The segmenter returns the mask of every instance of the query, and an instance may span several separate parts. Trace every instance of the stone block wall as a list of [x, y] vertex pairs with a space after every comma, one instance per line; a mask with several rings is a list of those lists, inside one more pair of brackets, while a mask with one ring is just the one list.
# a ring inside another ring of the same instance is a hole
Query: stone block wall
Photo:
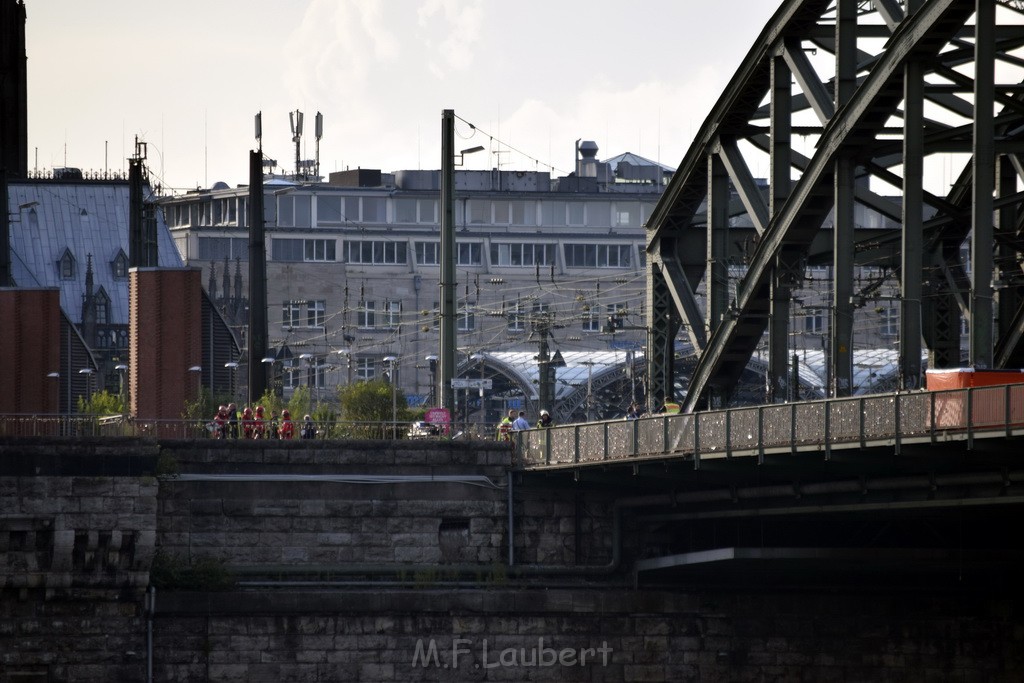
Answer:
[[881, 592], [816, 594], [708, 593], [548, 587], [511, 590], [341, 590], [304, 593], [176, 594], [157, 599], [154, 663], [157, 681], [214, 680], [226, 682], [329, 681], [699, 681], [703, 682], [820, 681], [842, 683], [869, 681], [1018, 681], [1024, 662], [1024, 637], [1019, 600]]
[[145, 673], [145, 625], [143, 601], [155, 548], [158, 480], [152, 476], [156, 463], [157, 445], [128, 440], [83, 440], [36, 439], [26, 441], [0, 440], [0, 681], [40, 681], [143, 680]]

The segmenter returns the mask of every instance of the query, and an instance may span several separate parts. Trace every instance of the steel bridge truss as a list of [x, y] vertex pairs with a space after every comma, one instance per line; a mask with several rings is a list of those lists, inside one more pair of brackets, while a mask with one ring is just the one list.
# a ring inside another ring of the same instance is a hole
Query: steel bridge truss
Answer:
[[[1022, 212], [1024, 165], [1024, 16], [1020, 2], [988, 0], [786, 0], [764, 30], [707, 118], [648, 223], [648, 308], [652, 347], [667, 348], [680, 329], [700, 354], [683, 403], [684, 411], [725, 406], [756, 347], [768, 340], [768, 396], [779, 401], [787, 396], [788, 323], [794, 288], [800, 286], [813, 244], [829, 234], [833, 278], [829, 328], [830, 396], [849, 396], [853, 387], [854, 271], [859, 264], [881, 265], [879, 245], [889, 244], [887, 264], [900, 277], [900, 388], [921, 388], [921, 353], [926, 347], [933, 367], [959, 366], [961, 319], [969, 323], [968, 363], [978, 368], [1019, 366], [1024, 360]], [[674, 383], [670, 354], [648, 355], [651, 398], [658, 401]], [[858, 204], [900, 226], [866, 237], [854, 220]], [[736, 254], [736, 215], [744, 213], [756, 234], [753, 253]], [[753, 170], [768, 161], [768, 187], [755, 181]], [[731, 283], [729, 266], [741, 258], [745, 274]], [[936, 177], [949, 169], [959, 174], [951, 184]], [[960, 257], [963, 244], [969, 245], [969, 265]]]

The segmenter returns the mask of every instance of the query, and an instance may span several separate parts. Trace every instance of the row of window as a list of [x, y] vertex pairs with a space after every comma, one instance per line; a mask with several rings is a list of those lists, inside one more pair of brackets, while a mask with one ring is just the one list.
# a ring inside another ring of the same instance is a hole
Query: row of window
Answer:
[[[66, 248], [57, 262], [57, 267], [60, 279], [65, 280], [72, 280], [76, 278], [79, 270], [77, 260], [74, 256], [69, 248]], [[128, 275], [129, 261], [127, 256], [123, 250], [119, 249], [113, 260], [109, 262], [111, 273], [116, 279], [126, 279]]]
[[[456, 202], [454, 220], [457, 225], [489, 225], [535, 227], [639, 228], [652, 211], [655, 204], [633, 200], [595, 201], [466, 199]], [[334, 227], [349, 223], [437, 225], [440, 220], [438, 199], [432, 198], [287, 194], [276, 198], [276, 224], [273, 216], [267, 215], [268, 223], [281, 227]], [[190, 203], [170, 204], [165, 207], [165, 219], [170, 227], [247, 226], [248, 197], [231, 197]]]
[[[566, 268], [632, 268], [635, 251], [642, 260], [642, 248], [637, 245], [615, 245], [568, 243], [564, 246]], [[491, 242], [489, 246], [489, 265], [499, 267], [555, 266], [558, 245], [547, 243]], [[403, 241], [371, 240], [343, 240], [342, 256], [345, 263], [371, 265], [408, 265], [408, 244]], [[336, 239], [307, 239], [273, 238], [271, 246], [271, 260], [276, 261], [315, 262], [337, 262]], [[240, 255], [240, 245], [224, 242], [232, 238], [200, 238], [200, 258], [221, 259], [225, 256]], [[456, 244], [456, 263], [460, 266], [484, 266], [482, 242]], [[413, 249], [417, 265], [440, 266], [440, 244], [436, 242], [415, 241]], [[217, 244], [203, 245], [203, 240], [218, 240]]]
[[[402, 321], [403, 306], [401, 300], [386, 300], [379, 303], [372, 300], [358, 301], [355, 312], [355, 325], [362, 330], [384, 329], [391, 330], [398, 328]], [[281, 323], [283, 328], [310, 327], [323, 327], [326, 323], [326, 300], [292, 301], [283, 301]], [[501, 315], [506, 321], [507, 331], [524, 333], [529, 316], [551, 312], [549, 304], [542, 302], [533, 302], [528, 306], [524, 302], [514, 301], [504, 303]], [[476, 329], [476, 302], [466, 302], [457, 310], [456, 326], [459, 331], [468, 332]], [[599, 332], [604, 322], [601, 311], [595, 309], [587, 312], [582, 322], [582, 331]], [[439, 327], [439, 302], [434, 301], [429, 320], [430, 327]], [[626, 311], [625, 304], [610, 304], [605, 306], [605, 315], [618, 315]]]

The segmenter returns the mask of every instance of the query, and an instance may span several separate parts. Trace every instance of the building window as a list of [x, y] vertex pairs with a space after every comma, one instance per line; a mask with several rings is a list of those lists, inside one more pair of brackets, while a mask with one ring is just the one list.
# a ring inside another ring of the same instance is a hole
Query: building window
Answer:
[[555, 245], [549, 244], [491, 243], [491, 263], [495, 266], [530, 267], [537, 265], [554, 265]]
[[249, 244], [247, 238], [227, 237], [198, 237], [199, 260], [219, 261], [227, 258], [232, 261], [239, 257], [242, 261], [248, 261], [248, 252]]
[[331, 262], [336, 261], [336, 241], [332, 239], [291, 239], [273, 238], [272, 243], [272, 260], [276, 261], [313, 262]]
[[60, 275], [61, 279], [67, 280], [74, 279], [76, 272], [76, 263], [75, 259], [69, 250], [66, 248], [58, 263]]
[[426, 265], [431, 266], [440, 264], [439, 243], [435, 242], [415, 242], [415, 250], [416, 260], [418, 265]]
[[282, 326], [291, 328], [300, 326], [301, 316], [301, 307], [303, 302], [299, 301], [285, 301], [282, 305]]
[[119, 250], [111, 264], [114, 277], [120, 279], [128, 278], [128, 259], [123, 250]]
[[586, 223], [587, 227], [598, 228], [606, 228], [611, 227], [610, 220], [610, 205], [606, 202], [586, 202]]
[[817, 311], [806, 314], [804, 317], [804, 332], [812, 334], [822, 334], [824, 331], [824, 317], [822, 311]]
[[282, 370], [282, 376], [283, 386], [286, 388], [295, 388], [300, 385], [300, 370], [297, 365], [297, 361], [291, 360], [287, 360]]
[[468, 210], [467, 222], [474, 224], [487, 224], [491, 222], [491, 202], [487, 200], [475, 200], [468, 200]]
[[311, 195], [286, 195], [278, 198], [278, 219], [277, 223], [279, 227], [311, 227]]
[[344, 223], [347, 219], [344, 209], [344, 197], [336, 196], [319, 195], [316, 199], [317, 217], [317, 225], [329, 224], [332, 225]]
[[535, 225], [535, 215], [533, 212], [527, 213], [528, 205], [532, 210], [532, 205], [524, 201], [509, 201], [511, 214], [510, 221], [512, 225], [531, 226]]
[[568, 243], [564, 246], [565, 259], [567, 268], [627, 268], [631, 266], [632, 245], [624, 245], [590, 244]]
[[585, 204], [581, 202], [572, 202], [567, 204], [568, 214], [568, 225], [573, 226], [585, 226]]
[[401, 324], [401, 316], [402, 308], [400, 300], [389, 300], [385, 302], [383, 314], [385, 327], [396, 328]]
[[110, 299], [103, 288], [101, 287], [94, 298], [95, 310], [95, 322], [100, 325], [105, 325], [110, 323], [109, 319]]
[[546, 201], [542, 203], [542, 225], [555, 227], [566, 226], [566, 202], [562, 201]]
[[881, 321], [881, 335], [894, 336], [898, 334], [900, 321], [899, 307], [894, 306], [889, 306], [882, 309], [880, 313]]
[[401, 198], [395, 200], [395, 223], [414, 223], [429, 224], [436, 223], [436, 200], [426, 199]]
[[307, 327], [324, 327], [326, 320], [326, 304], [325, 300], [312, 300], [307, 302]]
[[586, 332], [600, 332], [600, 317], [595, 310], [592, 308], [583, 313], [582, 330]]
[[640, 204], [637, 202], [617, 202], [614, 211], [614, 223], [615, 227], [640, 227]]
[[482, 265], [482, 243], [460, 243], [456, 245], [457, 255], [457, 265], [464, 266], [478, 266]]
[[474, 304], [467, 301], [463, 308], [458, 312], [457, 319], [457, 329], [460, 331], [471, 331], [475, 329], [475, 315], [473, 310]]
[[362, 221], [366, 223], [386, 223], [386, 200], [382, 197], [362, 197]]
[[375, 362], [373, 358], [357, 358], [355, 361], [355, 372], [356, 376], [359, 380], [368, 381], [374, 379], [376, 372]]
[[519, 301], [515, 301], [506, 305], [505, 309], [505, 313], [507, 321], [507, 330], [510, 332], [521, 332], [525, 330], [524, 310], [523, 306]]
[[361, 301], [358, 306], [357, 313], [357, 327], [367, 329], [375, 327], [375, 302], [371, 301]]
[[345, 240], [345, 247], [346, 261], [351, 264], [396, 265], [405, 265], [407, 261], [407, 243], [378, 240], [369, 240], [357, 241]]

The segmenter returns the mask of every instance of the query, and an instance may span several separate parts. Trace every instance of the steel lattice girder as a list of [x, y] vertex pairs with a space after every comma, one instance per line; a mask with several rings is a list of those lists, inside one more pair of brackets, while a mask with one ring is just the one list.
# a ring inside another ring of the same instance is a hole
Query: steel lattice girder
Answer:
[[[795, 0], [784, 3], [764, 30], [701, 129], [648, 223], [649, 285], [671, 294], [649, 297], [649, 323], [653, 331], [670, 318], [681, 319], [695, 348], [702, 350], [683, 407], [690, 412], [713, 394], [728, 396], [764, 334], [771, 311], [771, 286], [780, 255], [788, 263], [808, 253], [839, 196], [847, 197], [901, 223], [905, 215], [926, 217], [912, 242], [923, 250], [924, 265], [946, 275], [932, 284], [970, 319], [971, 301], [991, 301], [990, 282], [979, 282], [973, 271], [986, 272], [985, 249], [972, 249], [972, 258], [981, 258], [967, 277], [954, 254], [976, 221], [971, 208], [985, 203], [986, 174], [973, 174], [974, 158], [946, 198], [918, 190], [908, 197], [914, 204], [901, 206], [871, 192], [862, 181], [850, 189], [851, 177], [873, 176], [902, 190], [904, 180], [890, 169], [901, 165], [907, 138], [925, 155], [946, 151], [968, 151], [987, 164], [1005, 154], [1019, 177], [1024, 171], [1015, 154], [1023, 149], [1024, 107], [1021, 84], [996, 84], [994, 69], [974, 66], [975, 78], [963, 75], [977, 59], [1020, 67], [1024, 62], [1014, 51], [1024, 45], [1024, 28], [1013, 23], [999, 24], [992, 0], [919, 0], [907, 17], [903, 5], [893, 0], [878, 2]], [[710, 267], [702, 260], [719, 217], [699, 213], [708, 198], [711, 163], [724, 165], [737, 195], [758, 234], [757, 246], [731, 303], [719, 320], [707, 319], [694, 295]], [[799, 177], [788, 193], [775, 191], [769, 212], [757, 192], [736, 141], [782, 156]], [[1014, 190], [1014, 179], [1003, 183], [993, 206], [1002, 215], [995, 239], [1004, 241], [1003, 257], [1021, 250], [1004, 244], [1020, 235], [1021, 195]], [[923, 129], [909, 133], [890, 121], [902, 118], [907, 96], [914, 99], [908, 109], [920, 112], [919, 97], [954, 117], [972, 119], [966, 126], [915, 114]], [[820, 78], [804, 51], [821, 49], [845, 55], [840, 77]], [[788, 106], [772, 107], [772, 66], [782, 64], [782, 73], [791, 72], [801, 92], [787, 95]], [[1014, 357], [1017, 340], [1023, 337], [1024, 311], [1011, 320], [1001, 320], [1000, 358]], [[810, 159], [770, 141], [774, 130], [777, 136], [816, 134], [818, 140]], [[672, 368], [653, 353], [649, 355], [651, 386], [672, 386]], [[959, 95], [972, 89], [981, 109], [987, 100], [1003, 109], [990, 112], [990, 132], [975, 122], [973, 102]], [[796, 126], [793, 121], [775, 121], [778, 113], [814, 112], [821, 126]], [[887, 40], [874, 54], [849, 45], [849, 37]], [[925, 324], [924, 341], [934, 350], [952, 342]], [[993, 346], [990, 332], [972, 332], [972, 349]], [[905, 90], [908, 65], [919, 73], [924, 87]], [[838, 161], [853, 169], [838, 186], [835, 181]], [[979, 6], [986, 20], [979, 27], [967, 24]], [[836, 300], [832, 306], [839, 315], [851, 304]], [[772, 129], [758, 122], [772, 115]], [[1020, 15], [1007, 4], [999, 12]], [[869, 248], [857, 243], [854, 252]]]

